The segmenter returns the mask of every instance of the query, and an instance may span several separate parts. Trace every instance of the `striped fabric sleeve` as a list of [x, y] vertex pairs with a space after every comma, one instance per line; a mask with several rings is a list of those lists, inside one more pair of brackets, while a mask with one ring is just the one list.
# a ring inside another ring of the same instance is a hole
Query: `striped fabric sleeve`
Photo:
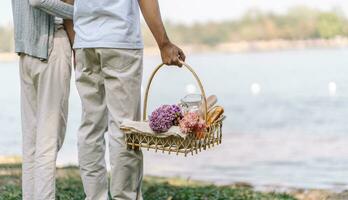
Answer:
[[65, 19], [72, 19], [73, 17], [73, 11], [74, 9], [72, 5], [65, 3], [59, 0], [29, 0], [30, 5], [34, 7], [42, 10], [47, 13], [52, 15], [58, 17]]

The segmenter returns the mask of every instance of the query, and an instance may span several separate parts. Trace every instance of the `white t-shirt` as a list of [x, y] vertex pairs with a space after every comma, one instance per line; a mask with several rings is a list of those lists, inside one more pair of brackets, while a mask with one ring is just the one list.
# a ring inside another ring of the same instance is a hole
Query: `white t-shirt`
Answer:
[[75, 0], [74, 11], [74, 29], [76, 33], [74, 48], [115, 48], [138, 49], [143, 48], [143, 45], [141, 33], [140, 18], [138, 0]]

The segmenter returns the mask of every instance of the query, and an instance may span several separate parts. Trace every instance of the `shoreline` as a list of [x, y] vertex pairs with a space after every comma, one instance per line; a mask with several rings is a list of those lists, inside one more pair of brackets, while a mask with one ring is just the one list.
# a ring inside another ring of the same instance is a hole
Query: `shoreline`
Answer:
[[0, 62], [10, 62], [17, 61], [18, 59], [18, 55], [15, 53], [6, 52], [2, 52], [1, 54], [0, 52]]
[[[250, 183], [244, 182], [232, 182], [229, 184], [219, 185], [212, 182], [197, 180], [186, 179], [179, 177], [163, 177], [149, 175], [145, 176], [145, 180], [154, 180], [159, 183], [168, 183], [172, 185], [178, 185], [176, 186], [187, 185], [206, 186], [213, 185], [218, 187], [241, 188], [263, 193], [283, 193], [288, 194], [294, 197], [299, 200], [312, 200], [316, 199], [325, 200], [339, 200], [348, 199], [348, 190], [337, 191], [326, 189], [310, 189], [300, 188], [286, 187], [274, 185], [263, 186], [261, 187], [256, 187]], [[20, 170], [21, 160], [20, 156], [0, 156], [0, 176], [12, 175], [14, 172], [20, 174]], [[57, 170], [72, 169], [76, 169], [76, 173], [78, 171], [78, 167], [74, 165], [68, 165], [66, 166], [59, 166]]]
[[[348, 38], [342, 37], [338, 37], [333, 39], [318, 39], [296, 40], [289, 40], [279, 39], [269, 40], [247, 41], [243, 41], [223, 43], [219, 44], [215, 46], [211, 46], [199, 44], [196, 45], [192, 44], [188, 45], [182, 44], [176, 44], [181, 48], [188, 54], [195, 53], [232, 53], [239, 53], [262, 52], [276, 51], [293, 50], [318, 49], [324, 49], [322, 48], [330, 49], [330, 48], [334, 49], [347, 48], [348, 46]], [[144, 49], [144, 55], [158, 55], [159, 53], [157, 46], [146, 46]]]
[[[209, 53], [238, 53], [261, 52], [293, 50], [316, 49], [320, 49], [324, 48], [328, 49], [332, 48], [333, 49], [348, 48], [348, 37], [338, 37], [331, 39], [317, 39], [295, 40], [289, 40], [279, 39], [269, 40], [247, 41], [243, 41], [223, 43], [213, 46], [206, 45], [200, 44], [176, 44], [181, 48], [188, 54]], [[0, 62], [12, 62], [18, 60], [18, 55], [14, 53], [8, 52], [2, 52], [0, 55]], [[157, 46], [144, 46], [144, 55], [149, 56], [159, 56], [159, 51]]]

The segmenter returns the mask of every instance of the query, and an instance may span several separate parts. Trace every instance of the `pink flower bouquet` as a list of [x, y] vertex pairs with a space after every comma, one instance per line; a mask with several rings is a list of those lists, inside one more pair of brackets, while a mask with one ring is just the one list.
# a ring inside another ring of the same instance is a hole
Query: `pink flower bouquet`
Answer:
[[184, 133], [188, 134], [192, 133], [196, 134], [196, 137], [199, 138], [203, 138], [205, 134], [206, 130], [206, 125], [204, 120], [200, 117], [198, 113], [193, 112], [189, 112], [184, 115], [184, 117], [180, 120], [179, 124], [180, 130]]

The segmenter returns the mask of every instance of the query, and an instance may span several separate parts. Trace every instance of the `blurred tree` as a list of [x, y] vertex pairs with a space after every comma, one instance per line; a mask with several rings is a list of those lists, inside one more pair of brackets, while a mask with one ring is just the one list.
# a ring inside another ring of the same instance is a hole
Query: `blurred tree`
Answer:
[[11, 27], [7, 26], [2, 26], [4, 27], [0, 27], [0, 52], [12, 52], [14, 49], [13, 31]]
[[322, 13], [319, 15], [318, 24], [318, 32], [320, 37], [323, 38], [332, 38], [338, 36], [342, 36], [344, 32], [343, 33], [344, 30], [343, 19], [342, 19], [335, 13]]

